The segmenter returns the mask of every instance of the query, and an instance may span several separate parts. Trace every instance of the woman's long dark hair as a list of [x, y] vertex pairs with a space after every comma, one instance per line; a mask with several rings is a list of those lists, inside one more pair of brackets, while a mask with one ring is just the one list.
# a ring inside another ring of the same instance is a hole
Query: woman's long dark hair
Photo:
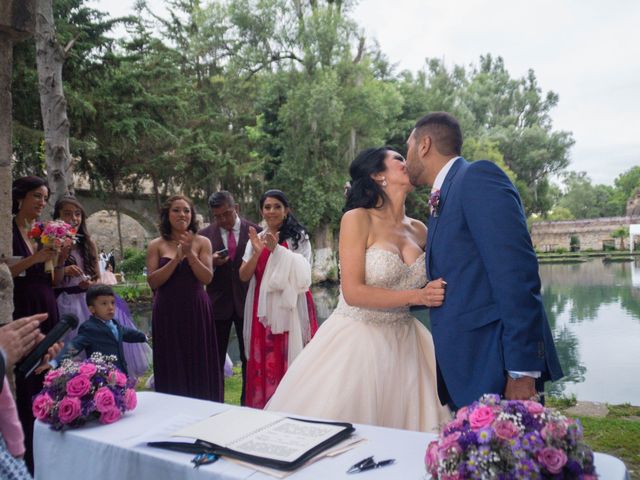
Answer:
[[346, 203], [343, 209], [343, 213], [356, 208], [379, 208], [383, 206], [388, 197], [382, 188], [372, 177], [372, 175], [385, 171], [386, 167], [384, 162], [388, 151], [393, 151], [392, 147], [371, 148], [361, 151], [352, 162], [349, 168], [349, 172], [351, 177], [350, 181], [351, 185], [346, 194]]
[[188, 203], [191, 210], [191, 220], [187, 229], [197, 235], [198, 228], [198, 222], [196, 219], [196, 213], [194, 204], [189, 198], [183, 195], [174, 195], [167, 199], [161, 208], [160, 215], [160, 221], [158, 227], [163, 239], [167, 240], [171, 240], [171, 233], [172, 231], [169, 219], [169, 213], [173, 203], [178, 200], [183, 200]]
[[50, 192], [49, 186], [45, 180], [36, 176], [26, 176], [14, 180], [12, 186], [12, 214], [16, 215], [19, 211], [19, 207], [20, 201], [26, 197], [27, 193], [43, 186], [47, 188], [48, 195]]
[[[60, 218], [62, 209], [64, 204], [70, 204], [81, 211], [81, 220], [80, 224], [77, 228], [78, 237], [76, 243], [82, 255], [84, 266], [84, 271], [93, 281], [99, 278], [99, 271], [96, 271], [97, 257], [97, 248], [90, 235], [86, 223], [86, 212], [80, 203], [73, 197], [68, 196], [62, 198], [57, 201], [54, 207], [53, 218], [56, 219]], [[73, 257], [69, 256], [64, 265], [72, 265], [76, 262]]]
[[[293, 244], [293, 248], [297, 249], [301, 240], [305, 238], [306, 230], [304, 226], [295, 218], [293, 214], [289, 211], [279, 231], [279, 236], [278, 243], [282, 243], [287, 239], [291, 239]], [[260, 199], [260, 206], [261, 212], [266, 198], [274, 198], [281, 202], [286, 208], [290, 208], [289, 203], [285, 195], [282, 191], [276, 189], [272, 189], [265, 192]]]

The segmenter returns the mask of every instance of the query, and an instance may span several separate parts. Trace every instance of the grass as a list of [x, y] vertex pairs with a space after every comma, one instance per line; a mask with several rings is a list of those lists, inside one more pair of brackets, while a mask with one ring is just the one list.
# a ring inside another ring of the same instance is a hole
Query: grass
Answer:
[[[625, 464], [629, 472], [630, 479], [640, 479], [640, 407], [627, 404], [607, 405], [609, 412], [605, 418], [582, 416], [577, 417], [583, 425], [585, 441], [594, 451], [610, 454], [622, 460]], [[551, 397], [547, 399], [547, 405], [562, 411], [576, 405], [576, 396], [569, 397]]]
[[241, 368], [239, 365], [233, 367], [233, 376], [225, 378], [224, 387], [224, 403], [235, 405], [240, 405], [240, 401], [242, 386], [242, 379]]

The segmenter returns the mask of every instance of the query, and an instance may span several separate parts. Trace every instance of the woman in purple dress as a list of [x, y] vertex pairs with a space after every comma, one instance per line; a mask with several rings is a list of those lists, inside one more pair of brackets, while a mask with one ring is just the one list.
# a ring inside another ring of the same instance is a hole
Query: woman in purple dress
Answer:
[[[53, 277], [62, 275], [62, 265], [56, 265], [53, 272], [45, 272], [45, 262], [56, 259], [60, 262], [62, 258], [54, 249], [45, 247], [38, 249], [38, 245], [27, 236], [34, 223], [41, 214], [48, 201], [49, 189], [45, 181], [38, 177], [31, 176], [15, 179], [12, 188], [13, 203], [12, 207], [13, 219], [13, 255], [21, 258], [10, 266], [14, 284], [14, 307], [13, 318], [16, 319], [38, 313], [47, 313], [48, 317], [39, 327], [44, 334], [48, 333], [58, 321], [58, 312], [53, 287]], [[32, 444], [34, 419], [31, 406], [33, 397], [42, 389], [43, 375], [33, 373], [27, 378], [16, 377], [16, 398], [20, 420], [25, 434], [25, 461], [30, 471], [33, 472]]]
[[212, 321], [211, 304], [204, 288], [213, 278], [211, 244], [207, 238], [196, 234], [198, 229], [193, 204], [187, 197], [177, 195], [169, 198], [161, 208], [159, 229], [162, 236], [149, 242], [147, 254], [148, 283], [155, 292], [152, 319], [154, 381], [156, 391], [166, 393], [217, 401], [223, 401], [223, 376], [218, 354], [215, 327]]
[[[56, 202], [53, 214], [54, 219], [60, 219], [77, 229], [77, 241], [64, 260], [63, 278], [55, 287], [59, 315], [70, 313], [76, 315], [81, 323], [87, 320], [90, 315], [86, 302], [86, 291], [89, 286], [95, 283], [100, 283], [101, 279], [96, 246], [91, 237], [86, 224], [86, 214], [81, 204], [73, 197], [64, 197]], [[129, 376], [139, 377], [145, 374], [149, 366], [150, 348], [146, 343], [124, 343], [123, 348]], [[124, 327], [137, 329], [127, 304], [120, 296], [116, 295], [116, 313], [114, 319]], [[65, 337], [65, 341], [72, 339], [78, 331], [74, 330]]]

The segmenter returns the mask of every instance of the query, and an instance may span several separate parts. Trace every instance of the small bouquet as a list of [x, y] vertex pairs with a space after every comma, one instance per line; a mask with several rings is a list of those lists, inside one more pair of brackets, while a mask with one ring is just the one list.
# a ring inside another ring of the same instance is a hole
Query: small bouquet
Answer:
[[447, 480], [462, 479], [596, 479], [593, 452], [584, 442], [580, 423], [534, 401], [501, 401], [499, 395], [489, 394], [469, 406], [458, 410], [456, 417], [444, 427], [437, 440], [430, 443], [426, 451], [425, 462], [428, 473], [435, 479]]
[[[28, 237], [35, 240], [40, 245], [47, 247], [51, 247], [58, 251], [64, 246], [70, 246], [76, 243], [77, 230], [70, 225], [62, 220], [54, 220], [47, 222], [36, 222], [28, 233]], [[45, 272], [52, 272], [54, 269], [54, 261], [48, 260], [45, 264]], [[57, 264], [57, 255], [55, 261]]]
[[49, 372], [44, 379], [44, 388], [33, 400], [32, 411], [36, 419], [51, 424], [51, 429], [58, 430], [80, 426], [93, 419], [97, 419], [104, 424], [109, 424], [119, 420], [126, 411], [133, 410], [137, 404], [136, 393], [126, 375], [114, 366], [115, 357], [94, 353], [90, 358], [80, 363], [68, 359], [63, 361], [62, 366]]

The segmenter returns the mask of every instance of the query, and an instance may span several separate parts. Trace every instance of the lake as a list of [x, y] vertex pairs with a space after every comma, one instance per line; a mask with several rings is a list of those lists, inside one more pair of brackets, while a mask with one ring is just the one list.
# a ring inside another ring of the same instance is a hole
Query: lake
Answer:
[[[636, 258], [635, 262], [605, 264], [599, 257], [584, 263], [574, 264], [540, 265], [540, 272], [543, 288], [543, 299], [565, 376], [561, 381], [548, 385], [546, 390], [555, 395], [574, 395], [580, 400], [607, 402], [612, 404], [629, 403], [640, 406], [640, 382], [637, 377], [640, 367], [640, 258]], [[329, 316], [337, 304], [338, 287], [333, 286], [315, 286], [312, 289], [320, 323]], [[149, 332], [150, 305], [134, 306], [134, 315], [142, 330]], [[233, 329], [228, 353], [235, 362], [239, 359], [237, 341]], [[419, 319], [428, 327], [428, 317]]]

